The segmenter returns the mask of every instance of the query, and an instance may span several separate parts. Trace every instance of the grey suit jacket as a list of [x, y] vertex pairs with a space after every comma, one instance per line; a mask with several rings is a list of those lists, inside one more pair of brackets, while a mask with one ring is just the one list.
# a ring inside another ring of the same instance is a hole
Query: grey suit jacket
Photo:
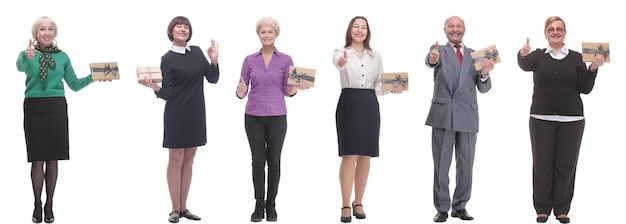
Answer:
[[[484, 82], [480, 81], [480, 71], [476, 71], [471, 55], [474, 50], [465, 46], [462, 65], [459, 64], [454, 48], [448, 44], [445, 45], [439, 45], [438, 50], [440, 54], [439, 61], [434, 65], [428, 64], [428, 53], [426, 57], [426, 65], [431, 68], [434, 68], [434, 83], [433, 96], [429, 113], [426, 121], [426, 125], [439, 128], [463, 132], [477, 133], [479, 130], [479, 121], [477, 97], [476, 89], [482, 93], [488, 92], [491, 87], [491, 77]], [[434, 49], [434, 44], [430, 49]]]

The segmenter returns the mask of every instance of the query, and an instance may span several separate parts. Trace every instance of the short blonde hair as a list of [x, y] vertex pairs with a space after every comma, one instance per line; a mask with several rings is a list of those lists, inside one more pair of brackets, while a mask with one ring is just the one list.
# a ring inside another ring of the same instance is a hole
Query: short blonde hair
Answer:
[[564, 20], [560, 17], [558, 16], [551, 16], [546, 19], [544, 26], [544, 32], [547, 32], [547, 29], [550, 24], [557, 21], [561, 21], [563, 24], [563, 28], [566, 32], [566, 28]]
[[37, 31], [39, 26], [43, 23], [51, 23], [54, 29], [54, 36], [56, 37], [58, 33], [58, 28], [56, 24], [50, 17], [46, 16], [41, 16], [33, 24], [31, 32], [32, 32], [32, 36], [33, 40], [37, 41]]
[[258, 20], [256, 24], [256, 30], [257, 34], [258, 34], [262, 25], [268, 26], [274, 28], [277, 36], [280, 34], [280, 26], [277, 20], [272, 17], [266, 17]]

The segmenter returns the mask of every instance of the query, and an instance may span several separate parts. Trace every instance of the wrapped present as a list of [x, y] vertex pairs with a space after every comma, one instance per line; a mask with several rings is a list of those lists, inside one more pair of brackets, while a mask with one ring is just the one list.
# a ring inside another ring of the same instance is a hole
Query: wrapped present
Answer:
[[403, 91], [409, 91], [408, 74], [407, 72], [394, 72], [392, 73], [383, 73], [381, 74], [382, 90], [384, 92], [390, 92], [393, 88], [397, 87], [401, 87]]
[[160, 66], [139, 66], [141, 67], [137, 67], [137, 76], [138, 80], [142, 80], [146, 77], [150, 77], [151, 78], [153, 82], [158, 83], [162, 81], [162, 75], [161, 71]]
[[314, 87], [315, 76], [316, 70], [314, 69], [291, 66], [290, 65], [289, 71], [289, 75], [288, 84], [291, 85], [300, 85], [300, 82], [304, 82], [303, 81], [307, 83], [309, 87]]
[[596, 54], [600, 54], [604, 55], [605, 59], [605, 62], [610, 62], [610, 54], [609, 43], [599, 43], [583, 42], [582, 45], [582, 51], [583, 61], [586, 62], [593, 62]]
[[90, 63], [90, 68], [92, 76], [92, 80], [119, 80], [120, 78], [119, 70], [117, 64], [117, 62], [108, 62], [104, 63]]
[[471, 58], [473, 59], [476, 70], [479, 71], [482, 69], [482, 63], [484, 59], [491, 59], [494, 64], [499, 63], [500, 61], [500, 56], [498, 51], [495, 45], [493, 45], [486, 48], [480, 49], [482, 50], [475, 51], [471, 53]]

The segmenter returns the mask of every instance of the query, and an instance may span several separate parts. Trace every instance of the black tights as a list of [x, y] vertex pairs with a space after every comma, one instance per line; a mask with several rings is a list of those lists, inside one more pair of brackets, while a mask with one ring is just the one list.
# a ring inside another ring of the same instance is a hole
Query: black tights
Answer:
[[[51, 160], [49, 161], [36, 161], [32, 162], [31, 169], [31, 178], [34, 196], [34, 208], [33, 217], [38, 218], [42, 216], [42, 204], [41, 197], [44, 183], [45, 181], [46, 193], [46, 201], [44, 209], [45, 210], [46, 218], [54, 217], [53, 212], [52, 214], [53, 197], [56, 185], [58, 173], [58, 160]], [[44, 169], [44, 163], [45, 165], [45, 172]]]

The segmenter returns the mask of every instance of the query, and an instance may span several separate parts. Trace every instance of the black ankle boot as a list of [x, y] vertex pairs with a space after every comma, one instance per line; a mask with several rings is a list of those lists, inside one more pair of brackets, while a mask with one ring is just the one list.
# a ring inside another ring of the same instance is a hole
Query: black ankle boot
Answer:
[[277, 213], [275, 207], [275, 201], [271, 200], [273, 201], [268, 200], [265, 205], [266, 209], [267, 216], [266, 221], [277, 221]]
[[255, 207], [255, 209], [251, 216], [251, 222], [261, 222], [264, 217], [265, 213], [265, 204], [263, 200], [257, 200]]

